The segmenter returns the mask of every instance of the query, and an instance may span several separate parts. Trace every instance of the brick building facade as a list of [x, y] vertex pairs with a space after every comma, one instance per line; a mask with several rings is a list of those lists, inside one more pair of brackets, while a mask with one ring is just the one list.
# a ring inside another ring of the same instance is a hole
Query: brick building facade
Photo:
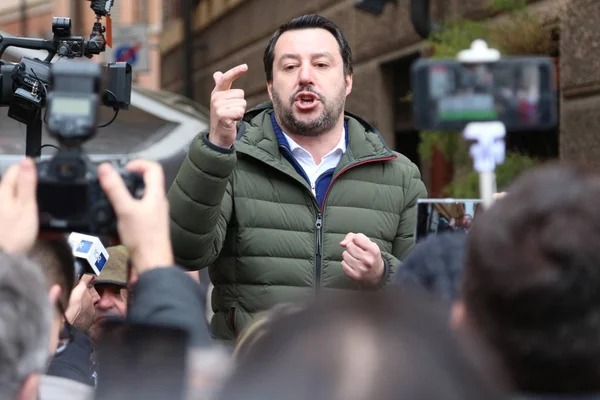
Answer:
[[[387, 4], [382, 15], [371, 15], [355, 8], [356, 0], [200, 0], [195, 17], [194, 58], [194, 77], [195, 99], [207, 106], [213, 85], [212, 74], [218, 70], [224, 71], [240, 63], [247, 63], [250, 71], [234, 84], [244, 90], [250, 107], [267, 98], [262, 57], [266, 43], [280, 24], [296, 16], [308, 13], [319, 13], [334, 21], [343, 29], [353, 49], [354, 61], [354, 90], [347, 100], [347, 109], [361, 115], [380, 130], [389, 144], [413, 159], [418, 158], [416, 151], [418, 134], [413, 128], [410, 105], [399, 99], [409, 92], [409, 68], [423, 47], [423, 41], [415, 32], [409, 17], [409, 0], [401, 0]], [[595, 0], [531, 0], [529, 7], [531, 12], [543, 14], [559, 26], [561, 34], [560, 80], [561, 108], [559, 148], [561, 158], [584, 161], [600, 166], [600, 135], [595, 135], [600, 121], [600, 31], [595, 28], [600, 21], [600, 4]], [[165, 28], [160, 40], [162, 65], [161, 84], [164, 89], [183, 93], [182, 60], [182, 28], [180, 23]], [[492, 20], [501, 17], [487, 14], [490, 0], [431, 0], [432, 14], [436, 20], [453, 16]], [[421, 166], [426, 181], [432, 179], [424, 162]]]

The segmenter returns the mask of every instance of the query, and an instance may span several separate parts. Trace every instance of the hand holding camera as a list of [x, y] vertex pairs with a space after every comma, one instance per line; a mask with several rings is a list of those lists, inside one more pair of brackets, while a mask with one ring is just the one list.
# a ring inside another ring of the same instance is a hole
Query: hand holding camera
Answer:
[[26, 158], [19, 163], [10, 167], [0, 182], [0, 249], [9, 253], [15, 253], [24, 254], [30, 249], [37, 238], [39, 228], [38, 223], [38, 209], [35, 195], [37, 180], [35, 166], [33, 160]]
[[127, 170], [140, 174], [143, 178], [145, 186], [145, 192], [142, 198], [134, 198], [117, 171], [109, 164], [103, 164], [99, 167], [98, 172], [101, 186], [114, 208], [116, 215], [118, 233], [122, 244], [127, 248], [136, 273], [140, 274], [155, 267], [172, 266], [174, 262], [170, 238], [169, 206], [164, 189], [164, 175], [161, 167], [158, 163], [140, 160], [136, 160], [127, 165]]

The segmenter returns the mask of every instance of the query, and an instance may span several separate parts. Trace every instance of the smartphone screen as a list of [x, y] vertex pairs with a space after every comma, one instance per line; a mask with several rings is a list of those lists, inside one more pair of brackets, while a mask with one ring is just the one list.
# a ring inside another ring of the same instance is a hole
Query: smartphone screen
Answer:
[[463, 64], [453, 60], [419, 60], [413, 64], [411, 77], [414, 96], [413, 106], [416, 125], [420, 130], [431, 130], [460, 131], [470, 122], [499, 121], [503, 123], [507, 130], [545, 130], [553, 128], [557, 123], [557, 101], [554, 66], [552, 59], [540, 57], [505, 58], [495, 63], [471, 64]]
[[430, 235], [435, 235], [444, 232], [461, 232], [468, 233], [473, 222], [477, 215], [483, 208], [483, 204], [481, 200], [477, 199], [419, 199], [417, 203], [417, 219], [415, 237], [417, 243]]
[[97, 350], [98, 358], [98, 383], [95, 400], [145, 399], [152, 400], [156, 399], [183, 400], [187, 394], [187, 359], [188, 341], [187, 332], [176, 328], [118, 321], [106, 321], [103, 325], [103, 334]]

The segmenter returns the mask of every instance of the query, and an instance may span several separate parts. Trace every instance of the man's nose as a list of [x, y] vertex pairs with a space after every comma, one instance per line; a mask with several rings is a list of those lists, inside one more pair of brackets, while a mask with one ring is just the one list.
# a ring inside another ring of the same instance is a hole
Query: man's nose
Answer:
[[88, 289], [92, 299], [92, 302], [94, 305], [102, 299], [94, 287], [93, 286]]
[[113, 307], [114, 303], [112, 296], [104, 294], [102, 295], [98, 295], [99, 299], [98, 301], [94, 303], [95, 307], [100, 309], [103, 310], [107, 310]]
[[299, 82], [301, 86], [308, 85], [313, 85], [314, 83], [313, 67], [309, 64], [302, 64], [299, 71]]

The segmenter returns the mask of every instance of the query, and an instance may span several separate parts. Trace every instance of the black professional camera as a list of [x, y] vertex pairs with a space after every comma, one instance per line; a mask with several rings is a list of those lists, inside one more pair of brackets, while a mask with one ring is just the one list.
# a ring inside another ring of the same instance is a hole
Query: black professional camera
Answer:
[[[52, 65], [50, 80], [51, 86], [47, 96], [48, 106], [48, 132], [60, 142], [60, 150], [51, 160], [37, 161], [38, 181], [37, 195], [40, 220], [40, 231], [73, 231], [95, 235], [116, 235], [116, 220], [113, 209], [99, 185], [96, 168], [81, 149], [81, 145], [92, 137], [96, 131], [99, 102], [99, 94], [102, 81], [101, 67], [94, 62], [70, 61], [62, 61]], [[135, 197], [140, 198], [144, 189], [143, 178], [138, 174], [121, 170], [121, 176], [131, 194]]]
[[[46, 60], [33, 59], [24, 57], [17, 63], [10, 63], [0, 60], [0, 106], [9, 106], [8, 116], [29, 126], [41, 117], [41, 110], [46, 104], [46, 97], [50, 80], [50, 63], [55, 56], [72, 59], [82, 57], [90, 58], [105, 51], [106, 47], [105, 28], [99, 20], [109, 14], [114, 0], [91, 0], [91, 7], [96, 14], [96, 20], [88, 40], [82, 36], [71, 36], [71, 18], [53, 18], [52, 24], [53, 36], [52, 40], [16, 37], [4, 37], [0, 35], [0, 58], [8, 47], [16, 47], [49, 51]], [[105, 68], [106, 80], [106, 90], [101, 98], [103, 104], [116, 110], [129, 108], [131, 93], [131, 66], [125, 62], [107, 64]]]

